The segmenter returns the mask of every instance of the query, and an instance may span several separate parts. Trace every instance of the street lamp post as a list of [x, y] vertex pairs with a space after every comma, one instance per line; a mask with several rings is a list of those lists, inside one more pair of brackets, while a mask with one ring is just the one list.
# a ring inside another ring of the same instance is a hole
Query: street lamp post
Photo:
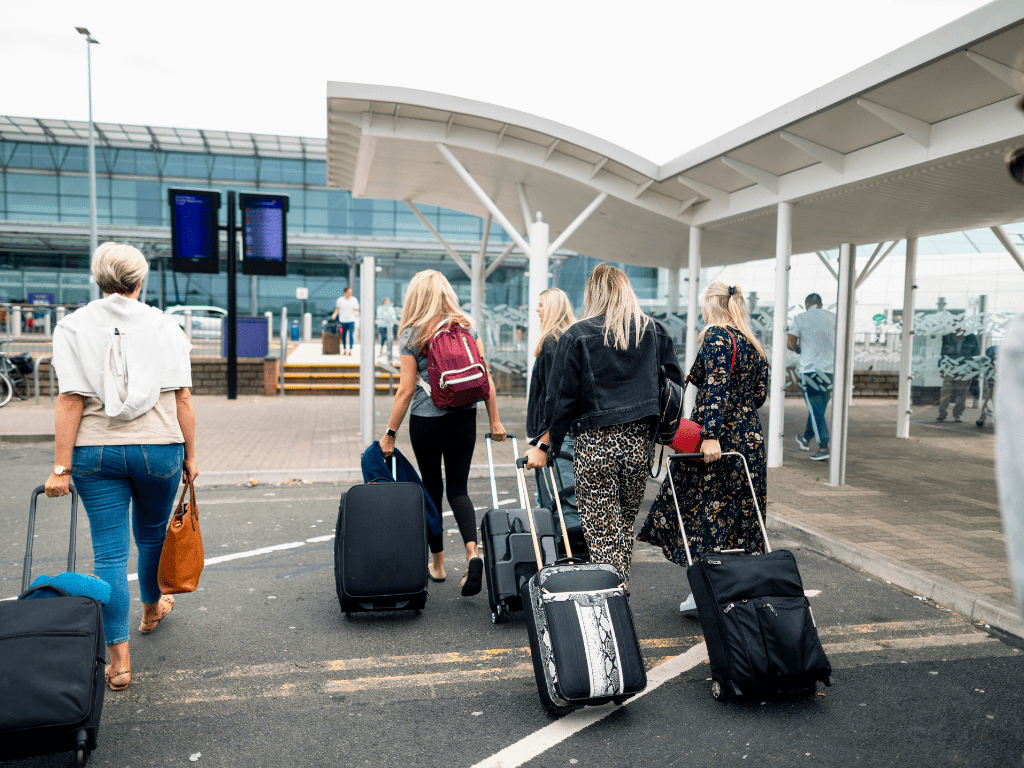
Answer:
[[[94, 128], [92, 110], [91, 85], [91, 44], [98, 44], [85, 27], [76, 27], [77, 31], [86, 38], [87, 44], [89, 122], [89, 178], [90, 200], [90, 235], [89, 248], [90, 260], [98, 245], [97, 202]], [[90, 301], [99, 298], [99, 289], [94, 279], [90, 278]]]

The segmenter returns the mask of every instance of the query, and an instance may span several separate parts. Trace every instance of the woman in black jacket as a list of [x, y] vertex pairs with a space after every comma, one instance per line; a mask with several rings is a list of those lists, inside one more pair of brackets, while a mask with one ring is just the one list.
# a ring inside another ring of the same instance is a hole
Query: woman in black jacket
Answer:
[[658, 369], [664, 365], [670, 379], [680, 384], [682, 378], [671, 338], [663, 326], [643, 313], [625, 272], [604, 262], [594, 269], [584, 289], [585, 318], [570, 327], [558, 341], [553, 369], [548, 379], [544, 432], [527, 454], [529, 468], [545, 467], [549, 447], [559, 448], [570, 430], [575, 436], [575, 490], [581, 519], [592, 562], [613, 564], [628, 581], [632, 550], [633, 525], [643, 497], [649, 466], [652, 430], [659, 411]]

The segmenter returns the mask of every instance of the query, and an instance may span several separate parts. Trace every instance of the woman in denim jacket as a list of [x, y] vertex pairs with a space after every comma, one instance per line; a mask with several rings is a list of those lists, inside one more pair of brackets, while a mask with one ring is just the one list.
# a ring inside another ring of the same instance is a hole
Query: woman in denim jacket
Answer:
[[624, 581], [628, 581], [632, 550], [633, 525], [643, 497], [649, 466], [652, 430], [659, 411], [658, 370], [664, 365], [669, 378], [680, 384], [682, 378], [671, 338], [663, 326], [643, 313], [625, 272], [604, 262], [593, 271], [584, 289], [585, 318], [566, 329], [556, 348], [554, 365], [548, 380], [544, 431], [527, 454], [529, 468], [545, 467], [549, 448], [559, 449], [570, 429], [575, 436], [575, 491], [583, 530], [593, 563], [610, 563], [618, 568]]

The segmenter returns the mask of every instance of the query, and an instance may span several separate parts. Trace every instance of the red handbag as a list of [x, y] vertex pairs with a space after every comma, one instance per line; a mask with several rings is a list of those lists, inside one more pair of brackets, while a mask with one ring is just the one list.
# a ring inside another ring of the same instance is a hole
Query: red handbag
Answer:
[[[681, 418], [674, 437], [669, 446], [677, 453], [698, 453], [702, 440], [701, 436], [702, 426], [686, 418]], [[735, 338], [729, 330], [725, 328], [733, 342], [732, 356], [730, 368], [730, 374], [735, 364], [737, 346]], [[683, 394], [690, 381], [690, 374], [684, 379]]]

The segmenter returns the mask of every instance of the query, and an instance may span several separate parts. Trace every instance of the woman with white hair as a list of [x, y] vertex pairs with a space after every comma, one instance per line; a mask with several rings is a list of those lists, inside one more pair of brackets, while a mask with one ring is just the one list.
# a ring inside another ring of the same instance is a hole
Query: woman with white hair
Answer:
[[110, 659], [105, 676], [111, 690], [124, 690], [132, 680], [128, 646], [130, 599], [127, 578], [130, 525], [138, 552], [138, 583], [143, 609], [139, 632], [145, 635], [155, 630], [175, 604], [172, 595], [161, 596], [156, 576], [165, 533], [182, 473], [193, 481], [198, 475], [195, 454], [195, 418], [191, 398], [190, 343], [174, 319], [138, 300], [148, 266], [141, 252], [132, 246], [109, 242], [96, 248], [91, 269], [103, 296], [58, 322], [53, 334], [53, 363], [60, 383], [55, 415], [55, 465], [45, 485], [47, 497], [67, 495], [72, 476], [90, 522], [96, 576], [111, 584], [111, 598], [103, 608], [104, 628]]
[[544, 428], [536, 445], [527, 452], [528, 468], [545, 467], [550, 448], [559, 449], [571, 429], [575, 437], [574, 463], [576, 500], [592, 563], [612, 563], [628, 584], [631, 559], [634, 521], [641, 505], [650, 465], [651, 436], [659, 413], [659, 369], [664, 365], [668, 378], [681, 384], [681, 375], [672, 340], [663, 326], [644, 313], [624, 271], [604, 262], [591, 273], [584, 290], [585, 318], [568, 328], [558, 341], [553, 368], [549, 377]]
[[[767, 473], [765, 448], [758, 410], [766, 400], [768, 389], [768, 367], [765, 352], [751, 329], [746, 303], [740, 288], [717, 280], [708, 287], [701, 302], [705, 327], [698, 339], [700, 347], [688, 378], [698, 388], [691, 420], [702, 426], [700, 451], [704, 454], [704, 463], [670, 462], [692, 558], [717, 549], [746, 549], [763, 552], [763, 540], [742, 463], [733, 457], [721, 462], [722, 452], [742, 452], [748, 463], [761, 510], [766, 508]], [[667, 477], [637, 538], [662, 547], [666, 557], [685, 568], [688, 564]], [[696, 617], [696, 606], [692, 593], [679, 607], [685, 616]]]

